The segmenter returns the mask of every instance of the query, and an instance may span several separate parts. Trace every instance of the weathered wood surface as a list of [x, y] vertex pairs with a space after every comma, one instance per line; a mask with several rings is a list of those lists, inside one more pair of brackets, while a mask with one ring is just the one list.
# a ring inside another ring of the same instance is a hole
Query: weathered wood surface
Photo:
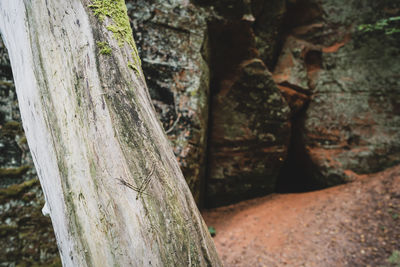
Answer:
[[198, 211], [151, 104], [130, 30], [123, 0], [68, 0], [0, 0], [0, 31], [9, 51], [24, 128], [39, 176], [55, 231], [59, 248], [64, 266], [221, 266], [213, 242]]

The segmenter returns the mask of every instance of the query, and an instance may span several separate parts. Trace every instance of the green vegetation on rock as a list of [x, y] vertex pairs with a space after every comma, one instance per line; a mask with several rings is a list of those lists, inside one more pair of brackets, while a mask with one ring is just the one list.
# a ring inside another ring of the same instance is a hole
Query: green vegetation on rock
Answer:
[[11, 87], [13, 87], [15, 85], [11, 82], [7, 81], [0, 81], [0, 86]]
[[395, 22], [399, 22], [400, 20], [400, 16], [395, 16], [397, 17], [391, 17], [382, 19], [372, 24], [363, 24], [358, 26], [358, 30], [362, 32], [383, 31], [387, 35], [391, 35], [396, 33], [400, 33], [400, 29], [398, 26], [394, 25]]
[[17, 168], [0, 168], [0, 178], [18, 178], [20, 177], [28, 171], [31, 167], [28, 165], [24, 165]]
[[45, 266], [50, 267], [62, 267], [61, 259], [58, 257], [56, 257], [56, 258], [49, 262], [46, 262], [46, 264], [43, 264], [32, 261], [34, 260], [23, 261], [19, 263], [15, 266], [18, 267], [41, 267]]
[[9, 199], [13, 197], [19, 196], [22, 193], [36, 184], [40, 183], [39, 182], [37, 178], [36, 178], [24, 182], [20, 184], [15, 184], [10, 186], [6, 188], [1, 188], [0, 191], [0, 203], [3, 203]]
[[3, 126], [1, 130], [1, 135], [3, 136], [14, 137], [17, 135], [23, 135], [23, 131], [21, 123], [16, 121], [7, 121]]
[[400, 251], [396, 250], [395, 249], [392, 253], [392, 255], [388, 258], [388, 262], [391, 264], [396, 265], [394, 266], [400, 267]]
[[0, 237], [6, 236], [13, 232], [17, 232], [17, 226], [13, 225], [9, 225], [3, 224], [5, 225], [0, 225]]
[[213, 226], [209, 226], [208, 229], [209, 232], [212, 237], [214, 237], [216, 234], [216, 230]]

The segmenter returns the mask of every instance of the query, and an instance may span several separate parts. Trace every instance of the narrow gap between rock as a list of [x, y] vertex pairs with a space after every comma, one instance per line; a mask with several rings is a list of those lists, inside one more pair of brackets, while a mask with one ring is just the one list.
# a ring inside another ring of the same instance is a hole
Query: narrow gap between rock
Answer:
[[279, 174], [277, 181], [276, 192], [279, 193], [294, 193], [307, 192], [322, 189], [312, 178], [311, 167], [311, 161], [307, 155], [302, 133], [303, 131], [304, 118], [307, 106], [292, 117], [291, 124], [292, 122], [290, 143], [288, 149], [288, 154]]

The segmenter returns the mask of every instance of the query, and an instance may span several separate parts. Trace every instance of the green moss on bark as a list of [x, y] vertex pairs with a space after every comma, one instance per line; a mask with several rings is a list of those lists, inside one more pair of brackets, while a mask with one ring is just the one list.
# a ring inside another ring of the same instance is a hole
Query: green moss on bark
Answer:
[[110, 55], [112, 51], [109, 45], [105, 42], [98, 42], [96, 43], [99, 49], [99, 54], [106, 55]]
[[130, 68], [139, 74], [140, 74], [140, 71], [136, 64], [130, 61], [128, 63], [128, 67]]
[[94, 0], [92, 5], [89, 6], [102, 23], [107, 16], [112, 20], [113, 24], [107, 25], [106, 28], [110, 31], [114, 33], [114, 36], [118, 43], [121, 48], [125, 44], [129, 45], [133, 51], [131, 54], [136, 68], [134, 69], [140, 69], [141, 63], [138, 53], [138, 51], [133, 38], [132, 31], [127, 13], [127, 9], [124, 0]]

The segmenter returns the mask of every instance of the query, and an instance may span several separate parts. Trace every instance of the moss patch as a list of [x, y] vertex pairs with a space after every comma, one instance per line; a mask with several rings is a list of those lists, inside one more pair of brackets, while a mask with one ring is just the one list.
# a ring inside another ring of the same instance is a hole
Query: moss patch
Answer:
[[15, 86], [14, 85], [14, 83], [12, 82], [4, 81], [0, 81], [0, 86], [11, 87]]
[[7, 121], [3, 126], [1, 130], [1, 135], [3, 136], [12, 137], [12, 138], [16, 136], [17, 135], [23, 135], [23, 132], [21, 123], [16, 121]]
[[114, 36], [118, 43], [121, 48], [125, 43], [131, 47], [133, 51], [131, 54], [135, 65], [137, 70], [141, 65], [141, 63], [135, 43], [133, 38], [132, 31], [127, 13], [127, 9], [124, 0], [94, 0], [92, 5], [88, 5], [93, 11], [100, 21], [104, 21], [105, 17], [110, 17], [113, 23], [105, 27], [109, 30], [114, 33]]
[[140, 74], [140, 71], [137, 65], [134, 63], [130, 61], [128, 63], [128, 67], [130, 68], [139, 74]]
[[3, 203], [10, 198], [19, 196], [22, 193], [26, 191], [26, 190], [39, 183], [38, 179], [35, 178], [28, 181], [26, 181], [20, 184], [16, 184], [9, 186], [10, 187], [0, 189], [0, 203]]
[[20, 138], [18, 142], [20, 145], [27, 144], [27, 140], [25, 134], [24, 136]]
[[23, 166], [16, 168], [0, 168], [0, 178], [18, 178], [25, 174], [31, 167], [28, 165], [23, 165]]
[[110, 55], [112, 51], [111, 47], [105, 42], [98, 42], [96, 43], [99, 49], [99, 54], [106, 55]]
[[0, 225], [0, 237], [6, 236], [10, 234], [11, 233], [17, 232], [18, 229], [17, 226], [11, 225], [7, 225], [3, 224], [5, 225]]

